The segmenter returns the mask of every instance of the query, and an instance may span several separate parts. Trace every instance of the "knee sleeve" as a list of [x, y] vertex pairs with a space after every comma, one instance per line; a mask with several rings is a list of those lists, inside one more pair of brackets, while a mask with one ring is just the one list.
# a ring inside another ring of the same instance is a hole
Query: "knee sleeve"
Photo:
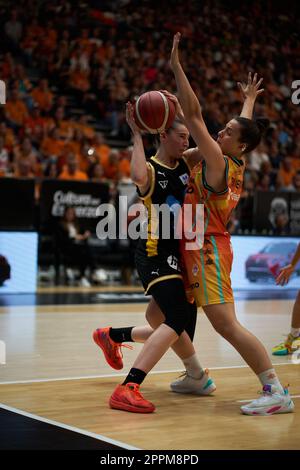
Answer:
[[185, 326], [185, 330], [189, 336], [191, 340], [192, 341], [193, 341], [196, 327], [197, 315], [197, 306], [195, 302], [192, 304], [188, 303], [188, 307], [190, 311], [189, 320], [186, 324]]
[[174, 330], [179, 337], [190, 320], [190, 310], [188, 302], [187, 302], [184, 288], [182, 280], [178, 278], [174, 278], [154, 284], [151, 288], [149, 292], [153, 297], [163, 313], [165, 317], [164, 323]]

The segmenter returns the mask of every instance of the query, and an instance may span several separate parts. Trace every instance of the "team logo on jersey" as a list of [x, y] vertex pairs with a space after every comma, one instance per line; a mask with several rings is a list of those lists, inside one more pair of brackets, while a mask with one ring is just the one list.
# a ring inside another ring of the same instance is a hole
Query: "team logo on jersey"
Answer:
[[188, 184], [189, 180], [189, 175], [186, 173], [180, 176], [179, 177], [183, 184], [186, 185]]
[[240, 195], [232, 192], [230, 194], [230, 198], [234, 201], [236, 202], [239, 201], [240, 197]]
[[168, 181], [169, 180], [164, 180], [162, 181], [158, 181], [159, 185], [163, 188], [161, 189], [165, 189], [167, 187]]
[[159, 269], [155, 270], [157, 271], [152, 271], [151, 273], [152, 275], [156, 275], [159, 276]]
[[178, 264], [178, 259], [174, 255], [170, 255], [167, 259], [167, 261], [170, 267], [175, 270], [180, 272], [181, 270]]
[[192, 269], [192, 272], [195, 277], [198, 273], [199, 271], [199, 270], [198, 266], [195, 264]]

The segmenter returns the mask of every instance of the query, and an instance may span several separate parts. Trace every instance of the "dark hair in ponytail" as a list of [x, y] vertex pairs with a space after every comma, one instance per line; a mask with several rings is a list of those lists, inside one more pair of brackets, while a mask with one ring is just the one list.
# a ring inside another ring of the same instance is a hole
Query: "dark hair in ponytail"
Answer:
[[240, 125], [240, 142], [244, 143], [246, 144], [246, 148], [243, 153], [248, 153], [255, 149], [259, 144], [263, 135], [264, 135], [268, 128], [270, 124], [269, 120], [265, 118], [259, 118], [252, 120], [247, 118], [241, 117], [236, 117], [235, 119]]

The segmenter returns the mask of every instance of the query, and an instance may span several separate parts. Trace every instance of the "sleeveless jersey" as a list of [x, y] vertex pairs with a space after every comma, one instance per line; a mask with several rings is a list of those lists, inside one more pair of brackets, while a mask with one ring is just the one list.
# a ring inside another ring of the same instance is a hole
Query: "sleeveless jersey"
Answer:
[[230, 236], [226, 229], [231, 213], [238, 203], [242, 189], [244, 166], [243, 160], [224, 156], [226, 167], [226, 175], [227, 187], [222, 191], [216, 192], [208, 184], [205, 177], [206, 165], [205, 161], [200, 162], [192, 171], [184, 203], [184, 209], [186, 204], [190, 203], [194, 220], [196, 212], [196, 204], [202, 203], [204, 207], [204, 240], [202, 249], [189, 249], [187, 245], [187, 239], [183, 238], [180, 244], [184, 282], [188, 299], [192, 302], [195, 300], [198, 306], [202, 306], [214, 304], [233, 303], [233, 295], [230, 276], [233, 257]]
[[[175, 215], [178, 208], [182, 206], [189, 179], [190, 170], [184, 158], [178, 160], [174, 168], [169, 167], [161, 162], [154, 156], [148, 161], [152, 172], [151, 185], [147, 195], [142, 195], [138, 192], [147, 210], [147, 231], [148, 237], [146, 240], [140, 239], [139, 246], [139, 251], [143, 251], [148, 257], [158, 256], [162, 251], [172, 251], [175, 253], [179, 253], [179, 245], [178, 240], [174, 238]], [[164, 205], [162, 212], [158, 210], [160, 205]]]
[[206, 171], [206, 163], [204, 160], [197, 164], [192, 170], [184, 202], [186, 205], [191, 203], [194, 217], [195, 205], [200, 203], [204, 204], [204, 236], [219, 235], [229, 236], [226, 227], [229, 221], [232, 212], [238, 203], [242, 189], [244, 168], [245, 168], [243, 161], [235, 158], [224, 156], [226, 167], [226, 176], [227, 186], [223, 191], [217, 192], [210, 187], [206, 181], [205, 173]]

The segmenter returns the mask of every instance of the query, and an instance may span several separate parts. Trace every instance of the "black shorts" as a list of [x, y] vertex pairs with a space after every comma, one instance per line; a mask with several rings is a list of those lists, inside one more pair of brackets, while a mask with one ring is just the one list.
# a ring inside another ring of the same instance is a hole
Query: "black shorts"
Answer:
[[179, 256], [177, 252], [173, 250], [168, 251], [166, 250], [162, 251], [156, 256], [148, 257], [145, 252], [137, 247], [135, 254], [135, 262], [138, 273], [146, 293], [147, 294], [152, 286], [157, 283], [168, 279], [177, 278], [183, 279], [179, 263]]

